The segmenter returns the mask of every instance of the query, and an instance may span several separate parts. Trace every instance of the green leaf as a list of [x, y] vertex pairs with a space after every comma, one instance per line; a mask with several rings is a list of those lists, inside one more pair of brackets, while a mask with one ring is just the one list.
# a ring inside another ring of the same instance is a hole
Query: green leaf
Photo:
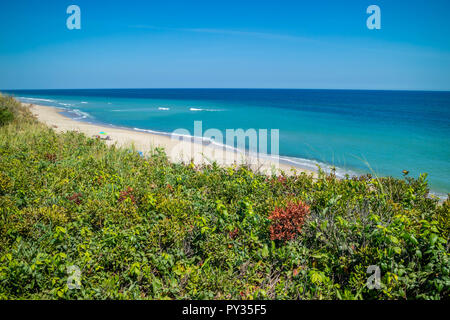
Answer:
[[421, 259], [422, 257], [422, 253], [418, 248], [415, 253], [418, 258]]
[[414, 235], [410, 234], [409, 238], [411, 242], [415, 245], [419, 244], [418, 243], [418, 240], [416, 239]]
[[268, 257], [269, 253], [268, 247], [267, 244], [265, 244], [262, 249], [262, 257], [264, 258]]
[[399, 242], [398, 238], [394, 236], [390, 236], [390, 239], [392, 243], [396, 244], [400, 243]]
[[431, 234], [430, 237], [430, 244], [433, 245], [435, 244], [438, 239], [438, 235], [434, 234]]

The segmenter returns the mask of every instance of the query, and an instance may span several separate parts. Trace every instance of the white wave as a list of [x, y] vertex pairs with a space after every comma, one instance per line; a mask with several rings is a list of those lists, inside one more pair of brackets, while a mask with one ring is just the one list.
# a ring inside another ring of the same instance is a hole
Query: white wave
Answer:
[[87, 104], [89, 102], [82, 101], [81, 104]]
[[91, 118], [91, 114], [90, 116], [89, 114], [78, 109], [74, 109], [72, 110], [68, 111], [72, 113], [73, 113], [78, 116], [77, 117], [73, 119], [76, 120], [80, 120], [88, 118]]
[[[155, 111], [155, 110], [154, 106], [153, 108], [144, 108], [126, 109], [114, 109], [110, 111], [117, 112], [150, 112]], [[167, 109], [169, 109], [168, 107]]]
[[223, 111], [225, 110], [219, 109], [211, 109], [195, 108], [192, 107], [188, 109], [191, 111], [201, 111], [214, 112], [218, 112]]
[[170, 110], [170, 108], [164, 107], [158, 107], [158, 110], [164, 110], [165, 111]]
[[144, 132], [158, 134], [170, 136], [170, 133], [159, 131], [152, 130], [148, 129], [134, 128], [132, 129], [139, 132]]
[[49, 99], [38, 98], [26, 97], [17, 97], [20, 99], [28, 100], [32, 101], [36, 101], [51, 102], [55, 102], [55, 100]]

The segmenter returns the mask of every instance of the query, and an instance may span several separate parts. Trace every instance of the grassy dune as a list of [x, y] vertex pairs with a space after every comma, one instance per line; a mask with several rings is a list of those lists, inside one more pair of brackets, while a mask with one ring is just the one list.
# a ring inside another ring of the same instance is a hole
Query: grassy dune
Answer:
[[[169, 162], [163, 150], [155, 149], [151, 157], [143, 158], [135, 151], [106, 146], [103, 142], [72, 132], [59, 134], [35, 120], [30, 113], [12, 98], [0, 97], [0, 298], [7, 299], [398, 299], [447, 299], [450, 293], [449, 230], [450, 201], [440, 204], [429, 196], [425, 174], [415, 179], [407, 176], [403, 179], [362, 177], [342, 180], [322, 172], [316, 180], [305, 174], [293, 176], [267, 176], [253, 172], [244, 166], [224, 168], [213, 165], [174, 164]], [[381, 288], [369, 289], [366, 283], [371, 274], [366, 271], [372, 264], [381, 270]]]

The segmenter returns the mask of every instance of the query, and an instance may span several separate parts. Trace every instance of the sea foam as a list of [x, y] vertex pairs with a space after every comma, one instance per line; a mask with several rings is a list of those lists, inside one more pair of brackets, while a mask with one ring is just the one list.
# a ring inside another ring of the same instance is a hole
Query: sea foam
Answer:
[[191, 111], [201, 111], [214, 112], [218, 112], [223, 111], [225, 110], [219, 109], [210, 109], [198, 108], [194, 108], [192, 107], [188, 109]]

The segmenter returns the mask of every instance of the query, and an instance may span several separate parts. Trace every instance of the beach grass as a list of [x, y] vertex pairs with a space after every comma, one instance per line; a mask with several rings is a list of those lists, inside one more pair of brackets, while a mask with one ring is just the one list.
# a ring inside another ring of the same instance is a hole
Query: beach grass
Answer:
[[[223, 167], [217, 164], [172, 163], [162, 148], [155, 148], [145, 158], [131, 148], [112, 145], [77, 132], [60, 133], [36, 120], [29, 110], [12, 98], [0, 97], [0, 107], [5, 116], [0, 128], [0, 298], [7, 299], [448, 299], [450, 293], [449, 230], [450, 201], [441, 203], [430, 195], [425, 174], [413, 179], [406, 174], [403, 179], [366, 176], [341, 179], [321, 171], [315, 178], [308, 173], [268, 175], [256, 172], [244, 165]], [[380, 270], [380, 287], [369, 285], [372, 268]]]

